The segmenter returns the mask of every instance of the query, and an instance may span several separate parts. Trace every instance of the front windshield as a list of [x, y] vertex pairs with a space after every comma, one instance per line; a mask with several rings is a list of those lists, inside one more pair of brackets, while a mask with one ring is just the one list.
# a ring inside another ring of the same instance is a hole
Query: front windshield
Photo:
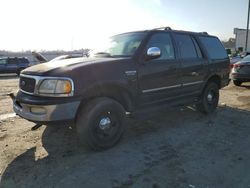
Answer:
[[111, 57], [129, 57], [133, 56], [135, 52], [138, 48], [145, 35], [145, 33], [125, 33], [127, 34], [122, 34], [111, 37], [108, 41], [104, 48], [100, 50], [100, 49], [94, 53], [94, 56]]

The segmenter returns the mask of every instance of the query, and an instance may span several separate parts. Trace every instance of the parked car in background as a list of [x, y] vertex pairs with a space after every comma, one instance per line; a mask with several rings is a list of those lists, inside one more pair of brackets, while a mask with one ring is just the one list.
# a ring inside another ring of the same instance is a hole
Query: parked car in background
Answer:
[[40, 53], [35, 51], [33, 51], [32, 54], [35, 59], [40, 63], [44, 63], [49, 61], [47, 58]]
[[17, 73], [15, 74], [19, 75], [21, 71], [28, 67], [29, 67], [29, 60], [27, 58], [21, 57], [4, 57], [0, 58], [0, 73]]
[[33, 50], [32, 54], [35, 59], [40, 63], [45, 63], [51, 61], [56, 61], [65, 59], [76, 58], [84, 57], [83, 55], [73, 54], [66, 54], [58, 56], [50, 60], [45, 57], [45, 56], [38, 52], [34, 51]]
[[236, 86], [240, 86], [243, 82], [249, 82], [250, 80], [250, 54], [239, 61], [233, 64], [233, 67], [231, 73], [231, 78]]
[[230, 68], [232, 69], [234, 64], [242, 59], [243, 58], [239, 55], [235, 57], [230, 57]]

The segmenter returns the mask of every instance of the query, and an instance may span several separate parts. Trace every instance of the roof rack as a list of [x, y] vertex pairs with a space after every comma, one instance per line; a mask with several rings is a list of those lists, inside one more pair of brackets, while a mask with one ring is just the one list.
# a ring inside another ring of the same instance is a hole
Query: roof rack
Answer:
[[[194, 33], [197, 33], [205, 35], [210, 35], [206, 32], [197, 32], [187, 31], [179, 30], [175, 30], [173, 31], [180, 32]], [[167, 27], [169, 26], [165, 27], [161, 27], [152, 29], [153, 30], [159, 30], [172, 31], [171, 27]]]
[[166, 30], [172, 30], [171, 27], [167, 27], [169, 26], [165, 27], [161, 27], [153, 29], [154, 30], [163, 30], [161, 29]]
[[200, 34], [208, 35], [208, 33], [206, 32], [200, 32]]

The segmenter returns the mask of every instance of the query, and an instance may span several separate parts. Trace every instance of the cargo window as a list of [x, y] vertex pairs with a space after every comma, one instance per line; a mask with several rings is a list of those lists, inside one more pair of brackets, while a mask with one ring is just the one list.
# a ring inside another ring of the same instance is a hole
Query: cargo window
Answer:
[[213, 60], [219, 59], [223, 59], [228, 58], [226, 51], [221, 43], [218, 38], [214, 37], [209, 37], [201, 36], [203, 37], [199, 37], [202, 43], [206, 49], [209, 57]]
[[161, 56], [158, 58], [156, 59], [164, 60], [168, 60], [175, 59], [174, 49], [173, 46], [171, 38], [169, 34], [170, 33], [155, 33], [150, 39], [147, 45], [147, 49], [151, 47], [156, 47], [160, 48], [161, 52]]
[[183, 59], [198, 58], [198, 57], [194, 43], [192, 39], [189, 35], [181, 34], [174, 34], [174, 37], [178, 48], [180, 53], [181, 58]]

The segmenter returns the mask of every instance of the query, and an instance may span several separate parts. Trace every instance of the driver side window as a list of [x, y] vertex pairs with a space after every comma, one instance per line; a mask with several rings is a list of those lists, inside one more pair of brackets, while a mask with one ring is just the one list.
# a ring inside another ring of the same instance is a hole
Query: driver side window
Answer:
[[147, 48], [145, 49], [148, 49], [152, 47], [158, 47], [161, 51], [161, 56], [158, 58], [156, 59], [161, 60], [170, 60], [175, 59], [175, 58], [174, 50], [171, 38], [169, 33], [155, 33], [157, 34], [152, 35], [147, 45]]

